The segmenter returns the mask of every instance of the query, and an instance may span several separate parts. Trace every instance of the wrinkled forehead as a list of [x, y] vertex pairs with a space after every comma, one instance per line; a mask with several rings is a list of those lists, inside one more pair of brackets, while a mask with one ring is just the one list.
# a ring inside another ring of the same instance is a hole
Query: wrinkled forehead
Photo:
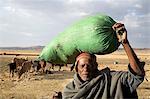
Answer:
[[77, 56], [76, 61], [79, 61], [81, 59], [94, 60], [96, 60], [96, 56], [93, 54], [85, 53], [81, 53], [81, 54]]
[[83, 58], [86, 59], [91, 59], [92, 58], [90, 54], [88, 53], [82, 53], [78, 55], [76, 59], [76, 61], [77, 61]]
[[87, 64], [91, 64], [92, 63], [91, 59], [83, 57], [82, 58], [78, 60], [78, 65]]

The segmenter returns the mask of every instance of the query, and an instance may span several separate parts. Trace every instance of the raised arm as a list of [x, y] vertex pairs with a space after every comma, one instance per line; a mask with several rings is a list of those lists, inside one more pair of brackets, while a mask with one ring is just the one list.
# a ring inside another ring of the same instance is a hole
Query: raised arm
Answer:
[[128, 57], [130, 65], [133, 71], [138, 75], [145, 75], [145, 73], [143, 67], [145, 64], [144, 62], [140, 62], [137, 56], [134, 51], [130, 45], [128, 40], [127, 37], [127, 32], [123, 24], [119, 23], [116, 23], [113, 27], [114, 31], [115, 29], [118, 34], [117, 36], [119, 40], [123, 46], [124, 49]]

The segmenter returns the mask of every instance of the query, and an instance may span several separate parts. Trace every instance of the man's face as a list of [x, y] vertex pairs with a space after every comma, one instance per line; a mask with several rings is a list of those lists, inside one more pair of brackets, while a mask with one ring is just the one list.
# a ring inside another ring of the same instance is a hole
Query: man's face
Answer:
[[93, 70], [94, 72], [96, 65], [95, 68], [91, 61], [87, 58], [81, 58], [78, 62], [77, 71], [82, 80], [84, 81], [88, 80], [92, 78]]

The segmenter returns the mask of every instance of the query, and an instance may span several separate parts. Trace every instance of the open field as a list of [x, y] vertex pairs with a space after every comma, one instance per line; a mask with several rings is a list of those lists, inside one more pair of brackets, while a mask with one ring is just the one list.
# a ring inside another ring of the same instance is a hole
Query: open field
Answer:
[[[32, 74], [30, 75], [30, 79], [25, 78], [20, 81], [16, 81], [15, 79], [17, 78], [11, 79], [9, 77], [8, 67], [7, 64], [11, 62], [11, 59], [15, 56], [11, 55], [1, 55], [0, 58], [0, 99], [51, 99], [52, 95], [54, 92], [55, 91], [62, 91], [65, 85], [72, 80], [72, 79], [74, 72], [67, 71], [67, 68], [63, 67], [63, 71], [58, 71], [60, 72], [54, 71], [52, 71], [53, 74], [34, 75]], [[97, 60], [99, 65], [99, 69], [101, 69], [107, 67], [111, 68], [113, 70], [127, 70], [128, 59], [124, 51], [122, 50], [120, 50], [108, 55], [97, 55]], [[146, 73], [146, 77], [148, 81], [144, 80], [144, 82], [138, 87], [137, 92], [138, 90], [139, 99], [150, 99], [150, 50], [136, 50], [136, 52], [138, 56], [140, 59], [141, 60], [146, 62], [145, 69]], [[13, 50], [13, 51], [8, 50], [6, 51], [4, 50], [0, 52], [1, 53], [25, 53], [32, 54], [36, 53], [37, 54], [40, 52], [38, 51], [31, 51], [33, 50], [27, 51], [17, 51]], [[28, 57], [29, 60], [33, 60], [38, 56], [16, 56], [19, 57]], [[117, 61], [117, 64], [114, 64], [114, 62], [116, 63]]]

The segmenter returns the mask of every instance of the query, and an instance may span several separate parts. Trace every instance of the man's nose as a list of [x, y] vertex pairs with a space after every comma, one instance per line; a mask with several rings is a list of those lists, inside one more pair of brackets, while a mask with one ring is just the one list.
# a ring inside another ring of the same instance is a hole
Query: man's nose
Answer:
[[84, 69], [83, 67], [84, 71], [88, 71], [89, 68], [88, 65], [85, 64]]

